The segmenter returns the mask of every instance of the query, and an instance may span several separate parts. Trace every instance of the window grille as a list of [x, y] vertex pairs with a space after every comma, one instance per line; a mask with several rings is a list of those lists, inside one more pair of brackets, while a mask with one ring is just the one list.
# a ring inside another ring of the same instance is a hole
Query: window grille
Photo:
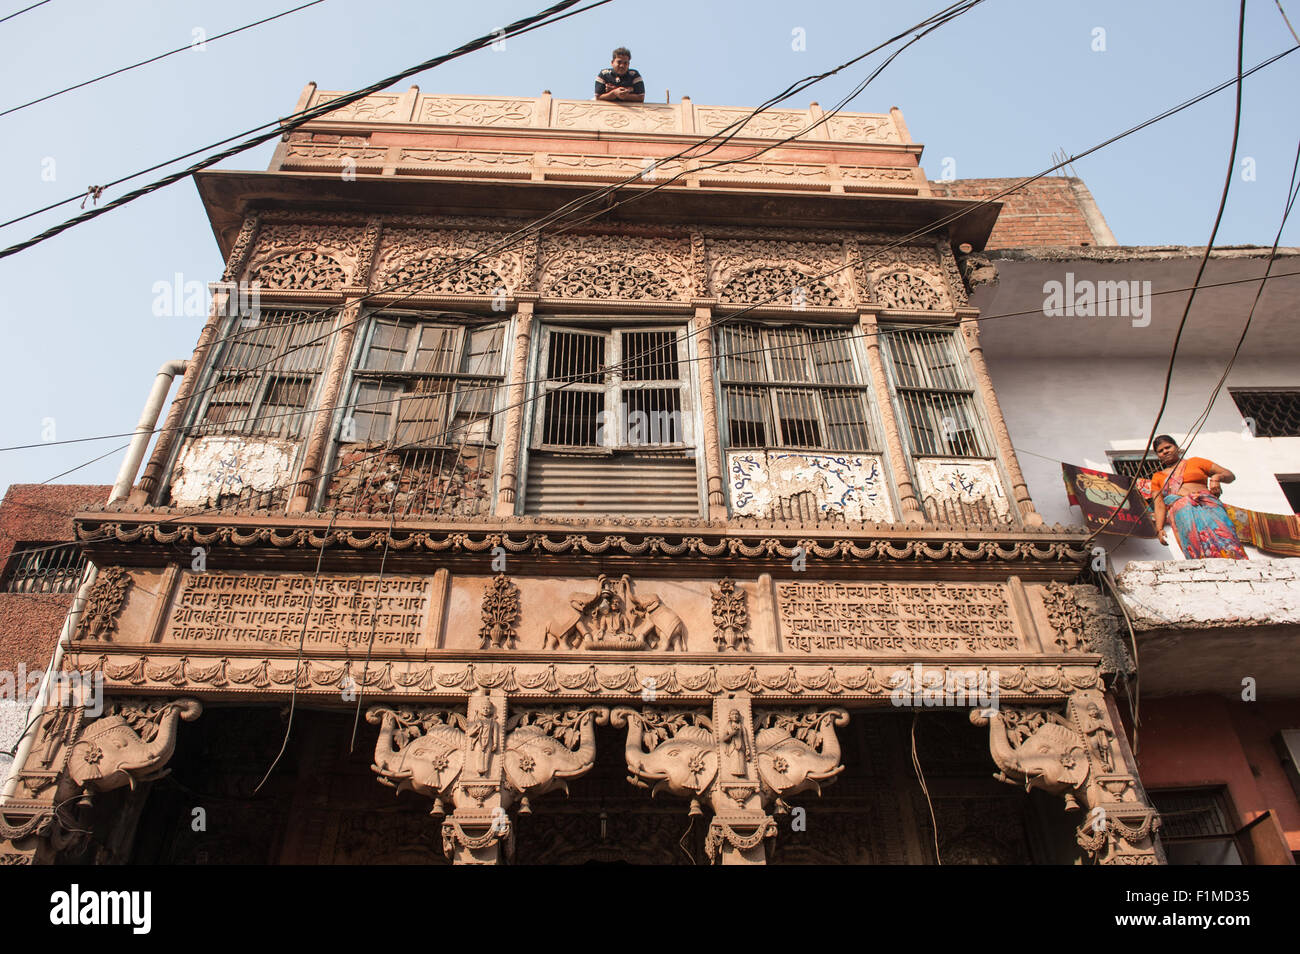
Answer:
[[1257, 437], [1291, 437], [1300, 436], [1300, 389], [1228, 389], [1244, 420], [1253, 421], [1253, 435]]
[[1167, 840], [1176, 840], [1198, 838], [1231, 837], [1234, 832], [1230, 819], [1230, 813], [1222, 791], [1216, 788], [1148, 792], [1162, 819], [1161, 836]]
[[962, 364], [956, 338], [952, 332], [896, 328], [881, 336], [888, 356], [901, 419], [907, 433], [912, 454], [916, 456], [930, 455], [952, 457], [991, 457], [990, 443], [977, 412], [974, 393]]
[[86, 557], [76, 543], [58, 544], [37, 542], [18, 544], [13, 551], [5, 589], [9, 593], [76, 593], [86, 566]]
[[1150, 479], [1153, 474], [1162, 469], [1162, 465], [1153, 450], [1144, 462], [1142, 453], [1109, 454], [1110, 460], [1116, 474], [1133, 479]]
[[868, 382], [857, 367], [848, 329], [771, 327], [721, 324], [715, 333], [722, 398], [720, 425], [729, 448], [800, 448], [853, 451], [875, 451], [880, 448], [869, 414]]
[[579, 449], [684, 448], [691, 439], [684, 392], [687, 380], [681, 330], [660, 328], [593, 330], [550, 326], [546, 329], [543, 350], [544, 381], [540, 381], [534, 446], [545, 449]]
[[262, 312], [256, 325], [245, 328], [236, 324], [216, 361], [206, 401], [193, 432], [202, 435], [244, 435], [294, 439], [306, 435], [311, 402], [328, 353], [332, 317], [308, 317], [305, 312], [279, 310]]
[[453, 448], [466, 444], [484, 445], [495, 441], [497, 427], [496, 398], [503, 385], [502, 357], [505, 327], [503, 322], [474, 326], [434, 320], [379, 316], [372, 321], [368, 340], [354, 375], [353, 398], [342, 428], [343, 443], [386, 444], [394, 449]]

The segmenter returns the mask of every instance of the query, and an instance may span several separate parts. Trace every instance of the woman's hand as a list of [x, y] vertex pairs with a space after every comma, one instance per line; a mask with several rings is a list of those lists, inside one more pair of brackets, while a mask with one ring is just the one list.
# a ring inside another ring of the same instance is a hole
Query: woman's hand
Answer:
[[1157, 538], [1162, 545], [1168, 546], [1168, 541], [1166, 535], [1166, 527], [1161, 527], [1157, 529]]
[[1220, 478], [1211, 475], [1207, 480], [1207, 488], [1210, 493], [1216, 496], [1221, 496], [1222, 491]]

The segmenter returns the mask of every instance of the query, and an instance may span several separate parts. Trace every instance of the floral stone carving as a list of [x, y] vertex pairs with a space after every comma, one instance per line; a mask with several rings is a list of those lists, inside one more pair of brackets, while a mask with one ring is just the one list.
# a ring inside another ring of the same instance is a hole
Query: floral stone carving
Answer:
[[110, 639], [117, 629], [117, 617], [123, 606], [133, 580], [124, 568], [118, 567], [107, 567], [99, 573], [89, 592], [86, 605], [79, 622], [77, 636], [83, 639]]
[[561, 648], [596, 650], [642, 650], [659, 648], [686, 651], [686, 636], [683, 621], [653, 593], [640, 598], [634, 594], [631, 578], [625, 574], [616, 583], [605, 574], [598, 576], [596, 593], [572, 593], [569, 600], [571, 610], [552, 620], [544, 629], [543, 648]]
[[723, 579], [717, 588], [711, 589], [713, 622], [715, 627], [714, 641], [719, 651], [751, 651], [750, 638], [747, 633], [749, 622], [746, 591], [737, 588], [733, 579]]
[[515, 624], [520, 614], [519, 589], [503, 574], [498, 574], [485, 591], [482, 604], [481, 648], [514, 648], [516, 640]]
[[762, 266], [745, 271], [731, 278], [721, 290], [719, 297], [720, 301], [730, 303], [771, 302], [777, 304], [791, 304], [795, 307], [808, 306], [839, 306], [841, 302], [834, 292], [826, 283], [787, 266]]

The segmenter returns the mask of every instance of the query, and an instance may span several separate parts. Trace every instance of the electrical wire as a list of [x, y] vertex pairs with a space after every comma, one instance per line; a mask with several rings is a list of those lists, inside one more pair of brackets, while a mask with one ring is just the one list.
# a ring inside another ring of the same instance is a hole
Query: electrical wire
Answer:
[[4, 17], [0, 19], [0, 23], [10, 20], [24, 13], [44, 5], [51, 0], [39, 0], [39, 1]]
[[[25, 103], [0, 111], [1, 117], [115, 76], [194, 48], [193, 44], [187, 44], [183, 46], [62, 89], [45, 95]], [[205, 39], [204, 44], [216, 41], [324, 2], [326, 0], [312, 0], [299, 6]]]
[[277, 124], [279, 128], [255, 135], [241, 143], [209, 156], [185, 169], [167, 175], [101, 206], [97, 206], [46, 230], [36, 236], [0, 251], [0, 260], [48, 240], [69, 229], [189, 177], [195, 173], [287, 133], [314, 119], [343, 107], [419, 73], [424, 72], [508, 37], [516, 36], [607, 4], [613, 0], [595, 0], [576, 10], [562, 13], [580, 0], [561, 0], [553, 6], [492, 33], [477, 38], [448, 53], [415, 65], [371, 85], [317, 105]]

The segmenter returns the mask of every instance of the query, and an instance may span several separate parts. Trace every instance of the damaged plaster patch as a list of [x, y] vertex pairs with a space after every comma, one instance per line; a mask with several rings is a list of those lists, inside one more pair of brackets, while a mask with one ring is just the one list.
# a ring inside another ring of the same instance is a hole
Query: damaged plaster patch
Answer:
[[173, 505], [182, 507], [218, 505], [222, 497], [241, 494], [247, 491], [264, 492], [279, 488], [290, 477], [298, 447], [298, 442], [278, 439], [248, 439], [237, 437], [207, 437], [192, 439], [183, 448], [173, 474], [171, 492]]
[[1300, 561], [1285, 559], [1208, 559], [1200, 560], [1130, 561], [1116, 579], [1118, 589], [1126, 604], [1135, 627], [1140, 630], [1169, 628], [1192, 629], [1231, 626], [1295, 625], [1300, 619]]
[[923, 498], [932, 498], [936, 503], [971, 504], [985, 503], [999, 516], [1007, 516], [1010, 512], [1010, 506], [995, 465], [992, 461], [970, 460], [923, 459], [915, 461], [916, 474]]
[[845, 455], [802, 453], [769, 453], [757, 452], [730, 452], [727, 459], [728, 477], [733, 513], [742, 516], [778, 516], [793, 508], [792, 499], [807, 494], [820, 517], [833, 516], [855, 521], [892, 522], [894, 518], [881, 459], [871, 455]]

